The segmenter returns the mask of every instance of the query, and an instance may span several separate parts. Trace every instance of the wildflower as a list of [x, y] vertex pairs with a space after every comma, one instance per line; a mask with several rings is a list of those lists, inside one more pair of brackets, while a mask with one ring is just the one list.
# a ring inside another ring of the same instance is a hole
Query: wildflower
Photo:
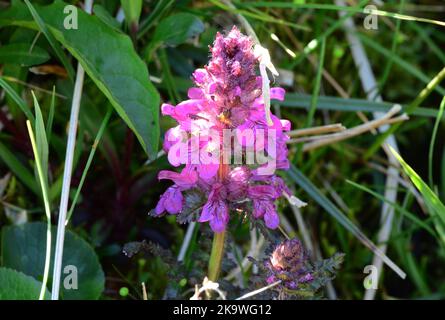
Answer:
[[284, 287], [291, 290], [297, 289], [301, 283], [306, 283], [312, 281], [314, 278], [310, 268], [308, 255], [299, 239], [293, 238], [294, 239], [286, 240], [278, 245], [273, 252], [268, 260], [265, 261], [265, 268], [268, 270], [267, 283], [272, 283], [281, 280]]
[[[275, 175], [275, 169], [289, 169], [286, 142], [289, 138], [286, 133], [290, 128], [290, 122], [268, 114], [266, 108], [269, 98], [283, 100], [285, 92], [282, 88], [267, 88], [267, 94], [263, 94], [264, 82], [261, 76], [257, 75], [258, 67], [271, 65], [270, 60], [266, 55], [254, 51], [252, 42], [249, 37], [243, 35], [234, 27], [225, 37], [218, 33], [211, 49], [212, 58], [204, 68], [195, 70], [192, 76], [196, 86], [188, 90], [189, 99], [174, 106], [164, 103], [161, 108], [162, 114], [172, 117], [179, 124], [166, 132], [163, 147], [171, 164], [176, 167], [185, 164], [181, 172], [163, 171], [159, 172], [159, 179], [170, 179], [175, 183], [161, 197], [155, 211], [157, 216], [165, 212], [172, 214], [180, 214], [184, 206], [182, 193], [192, 189], [201, 192], [207, 201], [203, 206], [198, 221], [209, 223], [213, 231], [218, 232], [224, 231], [230, 219], [230, 212], [243, 212], [255, 219], [264, 219], [266, 226], [273, 229], [280, 225], [275, 202], [281, 196], [292, 197], [283, 180]], [[247, 163], [246, 156], [234, 153], [241, 159], [241, 163], [234, 164], [225, 162], [236, 148], [231, 145], [237, 143], [242, 151], [253, 150], [262, 161]], [[228, 142], [224, 140], [227, 129], [236, 133]], [[249, 141], [248, 135], [254, 138]]]

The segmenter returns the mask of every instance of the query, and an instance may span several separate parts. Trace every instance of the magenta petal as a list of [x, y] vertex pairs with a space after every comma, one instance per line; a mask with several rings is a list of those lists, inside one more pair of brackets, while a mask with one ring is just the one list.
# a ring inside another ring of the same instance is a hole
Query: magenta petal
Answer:
[[165, 200], [164, 204], [166, 211], [170, 214], [175, 214], [179, 213], [182, 209], [183, 201], [183, 196], [181, 192], [178, 187], [174, 186], [168, 189], [165, 194]]
[[220, 219], [215, 217], [215, 218], [210, 221], [210, 226], [211, 228], [214, 232], [219, 233], [223, 232], [225, 230], [226, 224]]
[[197, 84], [201, 84], [203, 83], [206, 76], [207, 75], [207, 71], [205, 69], [199, 68], [201, 69], [197, 69], [193, 72], [193, 76], [194, 80]]
[[262, 218], [264, 215], [264, 209], [263, 205], [261, 201], [254, 200], [253, 203], [253, 210], [252, 214], [254, 218], [259, 219], [257, 218]]
[[275, 189], [273, 186], [269, 185], [256, 185], [254, 186], [250, 186], [248, 190], [248, 193], [250, 197], [255, 198], [273, 198], [276, 193]]
[[163, 196], [164, 195], [162, 195], [155, 209], [156, 216], [157, 214], [158, 216], [162, 214], [165, 210], [164, 202], [165, 200]]
[[276, 87], [270, 89], [270, 98], [282, 101], [284, 100], [285, 92], [284, 88]]
[[289, 120], [283, 119], [281, 121], [280, 119], [282, 127], [284, 131], [289, 131], [291, 128], [291, 122]]
[[191, 99], [201, 99], [203, 98], [203, 94], [202, 89], [198, 88], [195, 88], [193, 87], [188, 89], [188, 97]]
[[276, 211], [275, 212], [275, 208], [273, 208], [273, 210], [267, 210], [264, 216], [264, 220], [267, 227], [271, 229], [276, 229], [279, 225], [279, 217]]
[[202, 165], [198, 165], [198, 167], [199, 177], [205, 180], [209, 180], [214, 177], [217, 173], [219, 168], [219, 164], [200, 164]]
[[213, 211], [212, 202], [208, 201], [204, 206], [200, 216], [198, 220], [198, 222], [206, 222], [212, 219], [213, 219]]
[[167, 179], [171, 180], [177, 185], [180, 187], [185, 188], [189, 188], [196, 184], [198, 177], [196, 171], [191, 170], [186, 167], [181, 173], [165, 170], [160, 171], [158, 175], [158, 179]]
[[162, 103], [161, 109], [161, 113], [164, 115], [170, 115], [170, 116], [174, 114], [174, 109], [176, 108], [172, 105], [165, 103], [163, 105]]
[[228, 209], [227, 205], [225, 201], [219, 200], [212, 220], [210, 220], [210, 225], [213, 231], [219, 233], [224, 231], [228, 222], [229, 218]]
[[189, 114], [194, 114], [198, 112], [199, 112], [199, 105], [202, 101], [199, 99], [192, 99], [181, 102], [177, 105], [175, 109], [175, 113], [176, 117], [175, 118], [179, 120], [183, 120], [187, 119]]

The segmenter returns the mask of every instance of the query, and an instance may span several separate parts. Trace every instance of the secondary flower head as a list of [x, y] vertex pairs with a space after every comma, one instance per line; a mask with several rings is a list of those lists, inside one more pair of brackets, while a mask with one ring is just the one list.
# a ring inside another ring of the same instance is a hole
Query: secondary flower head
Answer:
[[[174, 166], [186, 165], [181, 172], [163, 171], [159, 174], [159, 179], [170, 179], [175, 183], [162, 196], [155, 211], [155, 215], [182, 213], [186, 198], [183, 194], [192, 189], [202, 193], [207, 202], [203, 204], [198, 222], [209, 222], [212, 229], [216, 232], [222, 232], [226, 227], [232, 212], [241, 212], [257, 219], [263, 219], [269, 228], [275, 228], [280, 224], [274, 201], [283, 195], [289, 197], [290, 193], [283, 180], [275, 175], [275, 169], [289, 169], [286, 142], [289, 139], [285, 132], [290, 130], [290, 122], [271, 115], [272, 124], [267, 122], [262, 92], [262, 77], [257, 75], [260, 57], [254, 53], [252, 40], [234, 27], [227, 35], [217, 34], [213, 45], [210, 49], [212, 56], [207, 66], [194, 72], [193, 77], [195, 85], [187, 91], [189, 99], [176, 105], [165, 104], [161, 106], [162, 113], [171, 117], [179, 124], [166, 132], [163, 149], [167, 152], [169, 162]], [[271, 99], [284, 100], [284, 88], [271, 88], [269, 95]], [[249, 157], [253, 151], [255, 158], [253, 162]]]
[[296, 237], [290, 240], [286, 240], [278, 245], [273, 252], [270, 257], [265, 263], [265, 266], [269, 273], [267, 280], [268, 283], [272, 283], [281, 279], [283, 286], [292, 290], [297, 289], [300, 283], [306, 283], [313, 280], [313, 276], [309, 271], [307, 266], [308, 260], [308, 256], [301, 243]]

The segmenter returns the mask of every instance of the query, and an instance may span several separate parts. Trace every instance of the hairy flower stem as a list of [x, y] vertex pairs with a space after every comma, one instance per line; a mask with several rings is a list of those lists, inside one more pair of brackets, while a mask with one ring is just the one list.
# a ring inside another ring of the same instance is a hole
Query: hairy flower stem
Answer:
[[213, 238], [212, 249], [210, 258], [209, 263], [208, 278], [215, 283], [218, 279], [220, 273], [221, 267], [222, 258], [224, 253], [224, 246], [226, 231], [219, 233], [215, 233]]

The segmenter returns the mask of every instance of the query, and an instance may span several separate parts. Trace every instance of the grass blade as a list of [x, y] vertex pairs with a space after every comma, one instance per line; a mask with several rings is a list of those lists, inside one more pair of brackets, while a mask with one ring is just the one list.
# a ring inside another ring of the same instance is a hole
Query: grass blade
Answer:
[[30, 121], [34, 122], [34, 117], [32, 113], [30, 108], [28, 106], [24, 101], [15, 91], [4, 79], [5, 78], [0, 76], [0, 85], [10, 96], [14, 101], [20, 108], [25, 115]]
[[[331, 110], [349, 112], [378, 112], [387, 113], [394, 105], [394, 103], [386, 102], [368, 101], [370, 100], [351, 98], [347, 99], [338, 97], [328, 96], [319, 96], [317, 102], [317, 110]], [[312, 95], [296, 93], [287, 93], [284, 102], [277, 102], [281, 107], [294, 108], [299, 108], [309, 110], [311, 103]], [[414, 116], [425, 117], [432, 117], [436, 118], [438, 115], [438, 111], [432, 108], [416, 107], [410, 114]], [[406, 112], [409, 107], [407, 106], [402, 106], [402, 112]]]
[[53, 86], [53, 90], [51, 100], [50, 108], [47, 120], [46, 129], [46, 134], [48, 142], [48, 144], [50, 143], [52, 131], [52, 127], [54, 118], [55, 108], [55, 86]]
[[422, 195], [425, 202], [428, 208], [430, 215], [438, 219], [434, 220], [436, 229], [445, 245], [445, 206], [438, 197], [430, 188], [421, 178], [403, 159], [396, 151], [389, 146], [394, 156], [398, 160], [402, 167], [405, 173], [410, 179], [415, 186]]
[[110, 118], [113, 110], [109, 108], [102, 122], [95, 139], [92, 147], [86, 164], [84, 169], [82, 173], [81, 179], [73, 199], [71, 206], [67, 215], [66, 223], [68, 223], [71, 217], [75, 207], [82, 188], [86, 178], [88, 172], [92, 162], [99, 143], [101, 139]]
[[434, 146], [438, 130], [440, 123], [441, 118], [442, 118], [445, 106], [445, 96], [442, 100], [441, 104], [440, 104], [438, 117], [436, 119], [434, 126], [430, 143], [429, 151], [428, 156], [428, 171], [429, 183], [432, 188], [434, 188], [433, 177], [433, 164]]
[[345, 216], [327, 197], [323, 195], [319, 189], [300, 171], [292, 165], [288, 173], [289, 177], [297, 184], [310, 195], [313, 199], [342, 225], [376, 255], [380, 257], [385, 264], [386, 264], [403, 279], [407, 276], [403, 270], [402, 270], [390, 259], [370, 240], [364, 235], [362, 231]]
[[[27, 124], [28, 131], [32, 146], [34, 156], [42, 193], [45, 210], [47, 221], [46, 248], [45, 261], [44, 274], [42, 282], [42, 285], [39, 297], [39, 300], [44, 300], [46, 291], [46, 286], [48, 281], [50, 265], [51, 251], [51, 215], [49, 199], [48, 194], [48, 189], [46, 177], [47, 177], [46, 172], [43, 171], [42, 163], [40, 157], [42, 146], [38, 146], [35, 139], [30, 121], [28, 119]], [[36, 123], [36, 130], [39, 126], [38, 130], [42, 130], [43, 120], [42, 123], [38, 125]], [[40, 112], [38, 105], [36, 103], [36, 116], [38, 119], [37, 110]], [[40, 118], [41, 120], [41, 113]]]
[[39, 194], [38, 188], [37, 188], [34, 177], [26, 167], [22, 165], [19, 159], [17, 159], [13, 152], [10, 151], [4, 144], [0, 142], [0, 157], [3, 161], [8, 167], [26, 186], [36, 194]]
[[43, 120], [43, 118], [39, 104], [35, 95], [33, 91], [32, 92], [35, 110], [35, 119], [36, 117], [35, 126], [35, 134], [37, 151], [39, 155], [40, 166], [41, 166], [43, 178], [45, 181], [46, 185], [48, 185], [48, 144], [46, 135], [45, 126]]
[[368, 193], [375, 197], [381, 201], [385, 202], [394, 207], [395, 211], [396, 210], [405, 216], [415, 224], [424, 229], [428, 232], [435, 238], [436, 234], [432, 228], [426, 223], [418, 218], [407, 210], [397, 204], [397, 203], [390, 201], [383, 196], [376, 192], [375, 192], [369, 188], [354, 182], [350, 180], [346, 180], [347, 183], [355, 187], [356, 188]]

